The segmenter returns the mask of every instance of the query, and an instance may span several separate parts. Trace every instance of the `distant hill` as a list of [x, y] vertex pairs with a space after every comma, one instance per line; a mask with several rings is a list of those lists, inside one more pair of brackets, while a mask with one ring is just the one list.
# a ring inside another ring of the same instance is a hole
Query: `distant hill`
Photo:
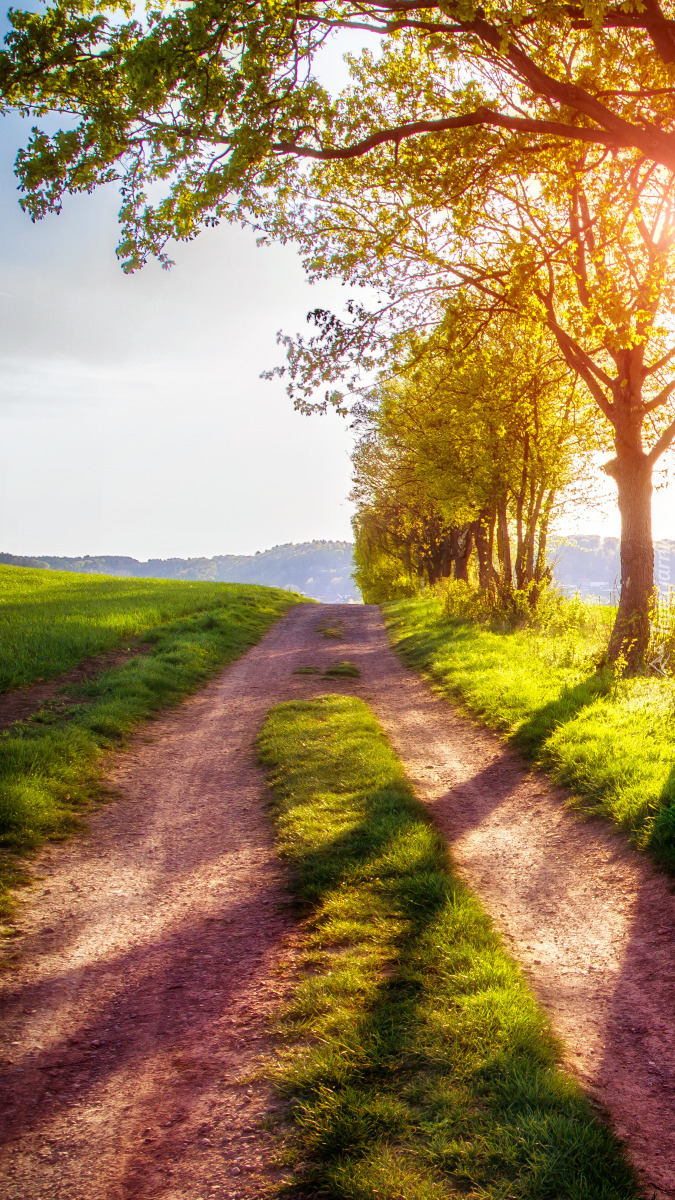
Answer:
[[[351, 578], [353, 567], [352, 542], [314, 541], [299, 544], [287, 543], [253, 555], [224, 555], [211, 558], [153, 559], [143, 562], [126, 556], [87, 556], [75, 558], [43, 556], [32, 558], [0, 553], [1, 564], [116, 576], [255, 583], [289, 589], [325, 602], [360, 602], [361, 597]], [[566, 591], [599, 597], [606, 601], [617, 596], [620, 574], [619, 539], [587, 535], [551, 541], [550, 559], [556, 583]], [[664, 540], [656, 543], [656, 577], [663, 591], [675, 583], [675, 540]]]
[[87, 556], [74, 558], [45, 556], [32, 558], [0, 553], [0, 564], [124, 577], [143, 577], [205, 581], [254, 583], [292, 590], [324, 602], [360, 602], [361, 597], [351, 578], [353, 568], [352, 543], [335, 541], [314, 541], [300, 544], [288, 543], [251, 555], [224, 555], [211, 558], [167, 559], [151, 559], [144, 562], [125, 556]]
[[[570, 537], [553, 543], [550, 557], [554, 578], [566, 591], [578, 591], [581, 595], [598, 596], [607, 601], [612, 593], [618, 598], [620, 574], [619, 539], [587, 535]], [[667, 539], [655, 542], [655, 570], [657, 585], [664, 591], [675, 585], [675, 541]]]

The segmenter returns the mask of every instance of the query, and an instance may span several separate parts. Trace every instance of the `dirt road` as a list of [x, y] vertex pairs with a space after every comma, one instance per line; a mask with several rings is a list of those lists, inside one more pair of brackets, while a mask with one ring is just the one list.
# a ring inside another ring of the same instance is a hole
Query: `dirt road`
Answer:
[[[287, 985], [286, 962], [292, 961], [294, 926], [265, 810], [264, 780], [254, 761], [253, 742], [267, 709], [279, 700], [331, 691], [356, 693], [369, 701], [448, 838], [461, 871], [487, 905], [567, 1044], [569, 1064], [609, 1111], [643, 1178], [660, 1196], [675, 1200], [675, 905], [668, 883], [604, 824], [576, 822], [563, 808], [563, 795], [526, 769], [489, 734], [463, 719], [403, 668], [388, 646], [378, 609], [356, 606], [303, 606], [290, 611], [258, 646], [182, 707], [145, 728], [130, 754], [120, 757], [111, 781], [119, 798], [91, 818], [89, 835], [46, 851], [36, 863], [37, 882], [22, 915], [16, 967], [2, 978], [0, 1197], [4, 1200], [125, 1200], [133, 1198], [259, 1200], [271, 1191], [280, 1177], [262, 1121], [277, 1122], [272, 1096], [249, 1076], [266, 1041], [266, 1017]], [[303, 664], [324, 667], [337, 659], [353, 660], [362, 678], [329, 681], [292, 672]], [[329, 641], [315, 627], [328, 619], [344, 622], [345, 640]]]

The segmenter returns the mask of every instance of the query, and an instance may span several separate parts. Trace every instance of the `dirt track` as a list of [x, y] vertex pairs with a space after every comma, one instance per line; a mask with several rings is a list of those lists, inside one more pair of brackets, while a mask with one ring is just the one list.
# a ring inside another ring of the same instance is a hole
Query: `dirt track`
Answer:
[[75, 667], [51, 680], [38, 682], [0, 693], [0, 729], [7, 728], [17, 721], [23, 721], [43, 708], [49, 707], [54, 711], [60, 708], [72, 706], [73, 702], [81, 705], [89, 702], [75, 691], [82, 685], [93, 679], [102, 672], [121, 665], [137, 655], [148, 653], [151, 646], [136, 639], [131, 639], [132, 644], [86, 658], [78, 663]]
[[[264, 807], [264, 784], [251, 745], [268, 707], [280, 700], [328, 691], [353, 692], [368, 699], [451, 843], [457, 863], [495, 918], [567, 1044], [569, 1063], [609, 1111], [645, 1180], [662, 1197], [675, 1200], [675, 905], [668, 883], [603, 824], [580, 824], [562, 808], [563, 795], [524, 767], [490, 735], [457, 715], [401, 666], [388, 647], [378, 610], [358, 605], [294, 608], [253, 650], [197, 696], [147, 728], [111, 778], [120, 799], [92, 817], [90, 835], [44, 852], [35, 868], [41, 879], [24, 910], [16, 969], [3, 977], [0, 1179], [1, 1200], [82, 1200], [262, 1198], [280, 1178], [261, 1119], [276, 1120], [268, 1092], [246, 1078], [266, 1044], [265, 1017], [285, 988], [295, 931]], [[362, 679], [328, 680], [292, 673], [299, 665], [325, 665], [343, 657], [359, 664]], [[338, 618], [345, 623], [346, 641], [329, 641], [316, 632], [317, 623]]]

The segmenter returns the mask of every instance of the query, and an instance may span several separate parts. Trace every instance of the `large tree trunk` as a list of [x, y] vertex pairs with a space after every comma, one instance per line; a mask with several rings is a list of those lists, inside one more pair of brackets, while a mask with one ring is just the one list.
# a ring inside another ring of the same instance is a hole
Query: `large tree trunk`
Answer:
[[423, 560], [423, 569], [426, 574], [429, 586], [432, 587], [440, 580], [440, 573], [437, 564], [432, 556], [426, 555]]
[[441, 578], [449, 578], [452, 573], [453, 559], [451, 538], [447, 535], [443, 538], [442, 547], [441, 563], [440, 574]]
[[458, 552], [455, 558], [455, 579], [469, 583], [468, 565], [473, 546], [473, 526], [469, 525], [462, 530], [458, 541]]
[[614, 661], [621, 657], [629, 670], [636, 670], [643, 662], [648, 648], [650, 633], [650, 610], [653, 596], [654, 578], [654, 557], [651, 519], [652, 485], [652, 466], [639, 444], [631, 446], [617, 436], [616, 443], [617, 457], [603, 468], [615, 479], [618, 487], [618, 502], [621, 518], [621, 589], [619, 605], [609, 644], [609, 660]]

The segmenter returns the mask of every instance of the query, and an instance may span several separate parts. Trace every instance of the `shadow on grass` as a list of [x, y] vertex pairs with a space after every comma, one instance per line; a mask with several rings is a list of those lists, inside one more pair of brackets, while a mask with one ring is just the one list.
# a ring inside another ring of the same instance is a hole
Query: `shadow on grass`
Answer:
[[273, 770], [281, 843], [292, 863], [296, 896], [311, 908], [313, 929], [306, 961], [313, 972], [301, 982], [288, 1021], [289, 1037], [299, 1037], [282, 1073], [281, 1085], [294, 1098], [299, 1157], [309, 1166], [290, 1194], [305, 1195], [308, 1182], [336, 1200], [407, 1196], [405, 1200], [434, 1200], [467, 1191], [487, 1197], [626, 1200], [638, 1192], [612, 1135], [596, 1121], [582, 1093], [556, 1067], [557, 1049], [546, 1019], [529, 993], [513, 961], [504, 953], [485, 913], [452, 872], [443, 843], [418, 804], [378, 726], [360, 701], [335, 696], [283, 705], [272, 711], [260, 741], [263, 760]]
[[671, 874], [675, 874], [675, 766], [670, 771], [661, 793], [660, 804], [647, 843], [647, 847], [655, 860]]
[[606, 670], [599, 670], [572, 687], [565, 687], [557, 698], [533, 712], [528, 720], [524, 721], [510, 739], [517, 748], [531, 757], [536, 756], [542, 749], [546, 741], [558, 727], [572, 720], [586, 707], [607, 694], [610, 685], [610, 681]]
[[[533, 712], [508, 739], [530, 757], [536, 756], [552, 733], [560, 726], [573, 719], [586, 707], [607, 694], [611, 684], [611, 678], [606, 668], [599, 668], [573, 686], [564, 687], [558, 696]], [[472, 648], [476, 627], [469, 621], [457, 620], [445, 622], [442, 626], [420, 629], [413, 634], [396, 641], [396, 647], [407, 665], [424, 672], [437, 683], [461, 699], [466, 699], [460, 686], [453, 684], [434, 662], [434, 654], [447, 647], [449, 634], [455, 647], [463, 641]]]
[[[403, 637], [396, 635], [395, 640], [396, 648], [408, 665], [421, 669], [432, 670], [432, 655], [447, 644], [449, 634], [454, 642], [461, 641], [470, 642], [474, 627], [470, 621], [454, 620], [440, 624], [419, 626], [413, 633]], [[397, 626], [393, 625], [396, 633]]]
[[532, 654], [528, 669], [510, 673], [510, 665], [516, 653], [528, 654], [526, 645], [509, 644], [508, 633], [499, 638], [500, 648], [486, 647], [489, 680], [481, 678], [481, 656], [477, 652], [476, 627], [467, 621], [437, 621], [430, 626], [417, 625], [404, 637], [406, 626], [394, 626], [396, 645], [406, 663], [426, 675], [442, 692], [459, 700], [488, 723], [506, 732], [508, 742], [529, 759], [537, 761], [560, 783], [573, 789], [586, 812], [604, 816], [619, 825], [669, 873], [675, 872], [675, 768], [660, 768], [658, 764], [671, 755], [666, 725], [656, 739], [651, 728], [657, 716], [648, 712], [640, 725], [640, 703], [632, 710], [631, 693], [603, 706], [575, 725], [581, 713], [609, 697], [615, 679], [609, 667], [597, 669], [573, 685], [564, 686], [559, 673], [548, 690], [550, 698], [544, 703], [536, 704], [537, 686], [528, 687], [537, 669], [544, 673], [547, 667]]

